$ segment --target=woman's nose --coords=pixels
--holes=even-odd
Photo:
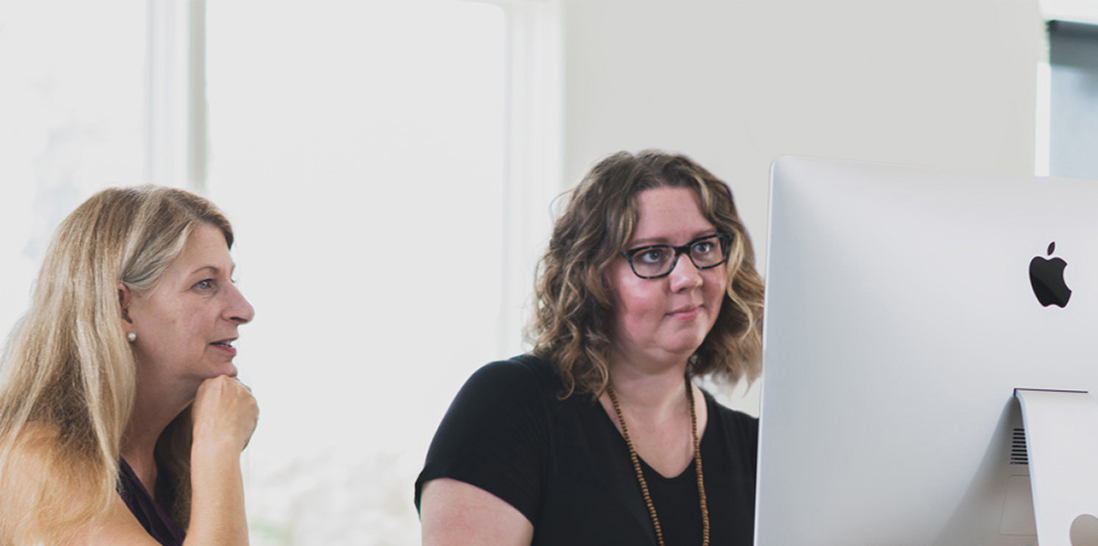
[[[675,291],[686,289],[694,288],[701,285],[703,279],[698,269],[688,255],[684,253],[678,257],[677,262],[670,274],[671,289]]]
[[[231,291],[229,298],[229,303],[226,308],[226,320],[235,321],[241,324],[250,322],[254,317],[255,312],[254,309],[235,285],[231,285]]]

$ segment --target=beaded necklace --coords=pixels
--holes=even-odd
[[[650,496],[647,484],[641,468],[639,459],[629,435],[625,421],[617,398],[612,388],[607,385],[607,391],[617,416],[643,497],[653,524],[659,546],[665,546],[661,528],[655,508]],[[690,409],[694,452],[694,461],[696,465],[698,487],[702,520],[702,546],[709,546],[709,522],[700,451],[700,443],[697,431],[697,421],[695,403],[689,379],[687,376],[685,380]]]

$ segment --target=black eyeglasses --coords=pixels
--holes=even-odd
[[[650,279],[660,278],[670,274],[677,264],[680,255],[686,254],[697,269],[707,269],[716,267],[726,262],[729,257],[733,233],[718,233],[695,239],[682,246],[664,245],[648,245],[623,252],[621,256],[628,260],[633,271],[639,278]]]

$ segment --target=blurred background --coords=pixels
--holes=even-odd
[[[54,227],[78,204],[102,187],[152,183],[188,188],[214,200],[235,224],[238,285],[257,309],[256,321],[242,330],[237,364],[263,408],[260,424],[244,459],[253,545],[412,545],[420,542],[411,489],[435,428],[462,382],[480,365],[523,352],[536,261],[547,242],[558,199],[596,160],[614,151],[656,148],[687,153],[730,184],[754,243],[760,270],[765,270],[769,163],[782,153],[918,165],[972,173],[1043,174],[1098,179],[1098,8],[1094,2],[1019,0],[934,1],[534,0],[332,1],[4,0],[0,5],[0,332],[6,333],[26,310],[34,277]],[[758,415],[757,385],[710,386],[727,405]]]

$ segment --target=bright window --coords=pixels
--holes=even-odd
[[[412,502],[412,487],[432,434],[456,390],[475,368],[501,355],[500,327],[504,265],[504,191],[507,100],[504,14],[497,5],[465,2],[211,2],[207,8],[207,91],[209,114],[209,196],[227,211],[236,228],[239,285],[258,311],[255,323],[242,329],[238,366],[260,401],[261,421],[247,454],[247,499],[254,544],[419,544],[419,524]],[[510,324],[507,335],[519,340],[522,324]]]
[[[55,226],[82,201],[103,187],[142,183],[146,174],[145,5],[139,2],[47,2],[6,0],[0,4],[0,336],[5,337],[30,304],[30,289]]]
[[[1098,179],[1098,159],[1093,152],[1098,145],[1098,56],[1098,25],[1060,21],[1053,21],[1048,24],[1049,49],[1048,146],[1048,174],[1064,177]]]
[[[238,235],[234,252],[239,286],[257,309],[256,321],[242,329],[237,364],[261,405],[260,423],[243,460],[252,545],[419,545],[419,522],[412,503],[413,484],[434,431],[458,388],[482,363],[519,353],[531,293],[534,263],[549,236],[550,204],[560,187],[560,84],[559,13],[553,0],[435,1],[243,1],[83,0],[70,2],[5,0],[0,6],[0,327],[5,335],[29,304],[30,287],[56,224],[80,203],[104,186],[152,183],[181,185],[205,194],[226,211]]]

